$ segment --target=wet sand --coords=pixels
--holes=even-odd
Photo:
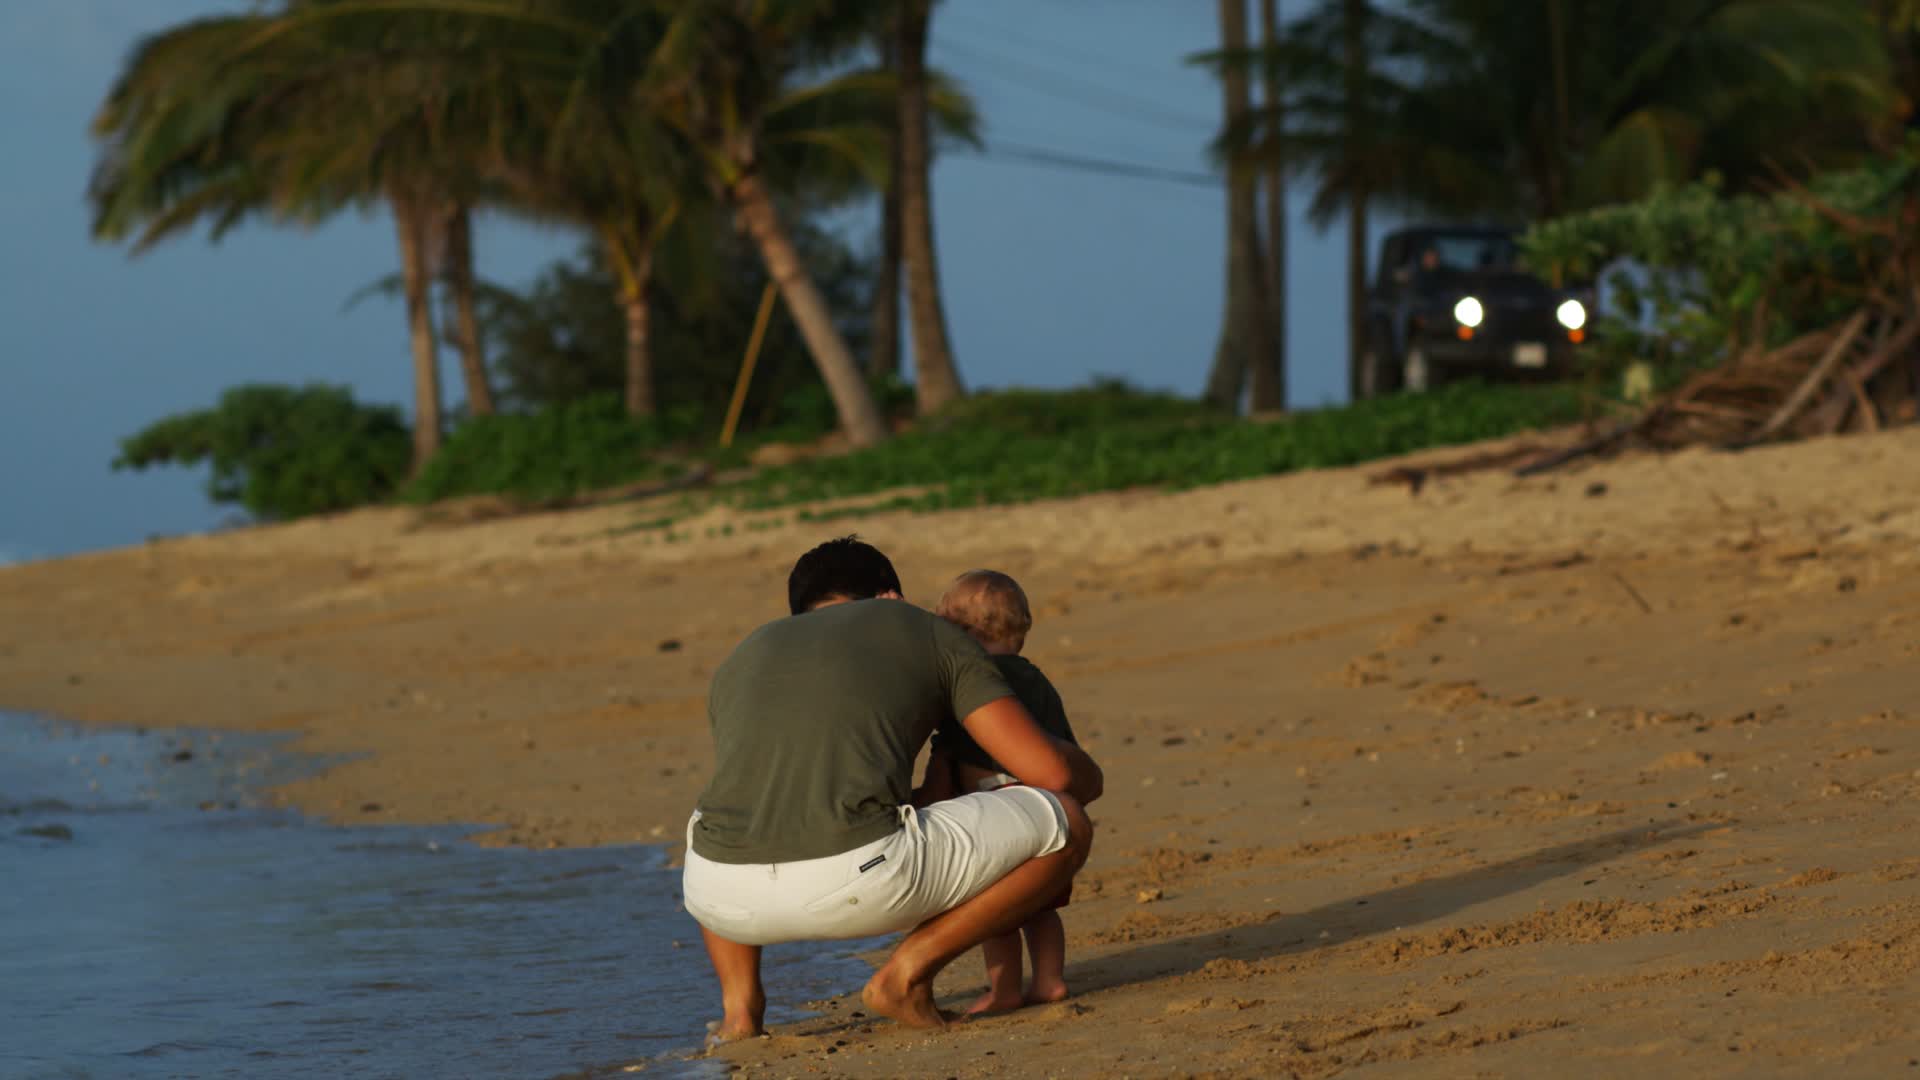
[[[1381,467],[1274,478],[1173,495],[1127,493],[1005,510],[872,517],[826,525],[716,511],[662,536],[641,504],[457,526],[424,526],[408,511],[378,511],[0,570],[0,706],[103,722],[300,731],[300,749],[361,756],[281,794],[292,804],[342,822],[487,822],[490,841],[536,847],[676,839],[709,765],[703,695],[710,672],[740,635],[782,612],[784,570],[813,541],[854,528],[888,550],[922,601],[958,570],[990,564],[1022,577],[1038,608],[1028,652],[1058,682],[1082,738],[1109,771],[1096,852],[1066,912],[1072,999],[931,1036],[866,1022],[855,998],[822,1003],[823,1016],[726,1052],[752,1075],[1421,1075],[1528,1075],[1892,1073],[1920,1056],[1910,1032],[1920,991],[1920,535],[1920,430],[1743,453],[1638,458],[1522,481],[1497,473],[1433,479],[1418,494],[1368,481]],[[939,987],[953,1005],[984,985],[977,957],[962,958]]]

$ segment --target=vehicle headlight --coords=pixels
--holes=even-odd
[[[1570,330],[1578,330],[1582,328],[1587,320],[1587,313],[1583,304],[1574,299],[1567,299],[1556,309],[1556,316],[1559,322],[1566,328]]]
[[[1459,300],[1454,307],[1453,312],[1455,319],[1462,325],[1469,328],[1477,328],[1484,319],[1484,310],[1482,304],[1475,297],[1467,296]]]

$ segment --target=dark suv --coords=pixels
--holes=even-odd
[[[1592,292],[1584,289],[1558,289],[1518,267],[1515,231],[1501,227],[1421,226],[1396,230],[1384,239],[1376,280],[1368,296],[1368,338],[1363,360],[1362,395],[1430,390],[1450,378],[1469,376],[1500,380],[1565,377],[1573,368],[1577,349],[1586,338]]]

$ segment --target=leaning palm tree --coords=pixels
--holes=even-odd
[[[715,209],[728,206],[746,222],[772,266],[781,258],[782,229],[753,229],[754,221],[778,223],[789,205],[829,206],[863,196],[889,173],[884,150],[896,117],[896,80],[883,71],[851,71],[801,90],[759,84],[769,74],[785,80],[845,48],[871,14],[810,22],[768,5],[648,5],[605,0],[552,0],[534,13],[508,0],[390,0],[389,8],[454,9],[477,24],[511,28],[513,72],[503,80],[521,95],[517,113],[532,143],[512,141],[483,168],[502,177],[510,190],[511,209],[570,218],[594,231],[619,279],[629,326],[629,408],[638,413],[651,409],[643,371],[648,279],[662,241],[675,233],[687,241],[664,249],[680,255],[681,289],[711,276],[685,266],[687,253],[716,247],[697,241],[716,230]],[[929,72],[923,92],[934,130],[944,138],[973,139],[977,123],[968,102],[943,79]],[[775,276],[804,332],[810,284]],[[702,128],[700,118],[716,101],[732,103],[732,127]],[[772,40],[755,39],[758,56],[726,51],[726,35],[771,33]],[[834,334],[809,336],[830,385]],[[703,48],[716,48],[722,61],[702,69]],[[708,92],[689,80],[697,76],[723,80]],[[743,89],[758,115],[739,115]],[[734,175],[744,154],[750,175]]]
[[[638,88],[642,105],[684,141],[755,242],[833,398],[842,429],[855,446],[875,445],[887,434],[872,396],[817,287],[798,255],[765,172],[766,158],[784,148],[831,150],[879,176],[885,169],[885,130],[858,113],[841,112],[842,98],[877,88],[870,73],[853,73],[806,83],[803,77],[855,49],[871,31],[871,14],[860,6],[821,0],[791,0],[778,4],[747,0],[654,0],[668,20]]]

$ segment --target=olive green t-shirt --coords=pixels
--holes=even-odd
[[[1077,743],[1068,720],[1062,699],[1050,681],[1036,665],[1020,655],[996,655],[991,658],[1019,701],[1027,710],[1040,728],[1050,736],[1072,743]],[[1004,768],[974,740],[959,721],[956,719],[943,725],[933,738],[933,748],[951,760],[994,772],[1006,772]]]
[[[882,839],[899,828],[898,807],[910,801],[914,759],[937,726],[1013,693],[983,648],[952,624],[902,600],[876,599],[837,604],[768,624],[751,633],[717,669],[709,693],[709,716],[716,756],[714,776],[699,800],[700,817],[692,831],[692,849],[704,858],[720,863],[776,863],[827,857]]]

